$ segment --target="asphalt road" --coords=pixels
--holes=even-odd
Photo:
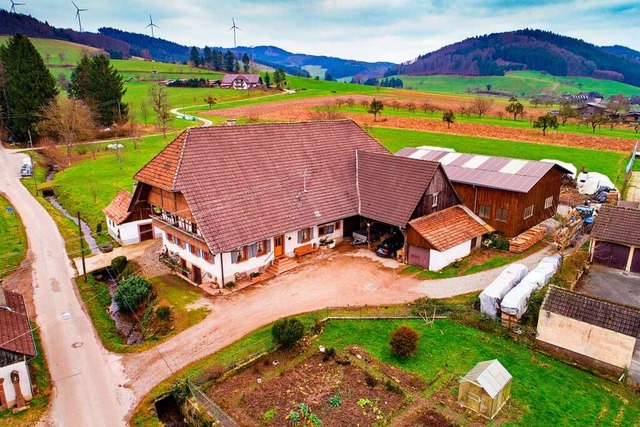
[[[120,357],[109,353],[103,348],[93,329],[91,322],[79,303],[73,282],[74,273],[67,255],[63,240],[54,222],[44,209],[29,193],[19,180],[19,169],[24,157],[0,146],[0,190],[6,194],[20,215],[26,228],[30,250],[33,255],[33,290],[37,316],[36,321],[39,327],[53,383],[51,407],[46,424],[50,426],[78,427],[125,426],[125,414],[132,408],[133,394],[123,386],[126,382]]]

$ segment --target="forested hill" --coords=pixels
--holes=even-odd
[[[153,38],[144,34],[128,32],[113,28],[107,27],[98,28],[100,34],[125,42],[131,46],[131,54],[135,56],[141,56],[163,62],[186,62],[189,58],[190,47],[159,38]]]
[[[525,29],[511,32],[498,33],[470,38],[427,54],[410,63],[401,64],[390,69],[388,75],[398,74],[415,75],[465,75],[469,76],[492,75],[502,75],[505,71],[518,70],[537,70],[560,76],[583,76],[621,81],[640,87],[640,62],[633,57],[634,50],[619,46],[603,48],[585,42],[581,40],[539,30]]]

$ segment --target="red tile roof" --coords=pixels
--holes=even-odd
[[[132,194],[125,190],[120,190],[110,204],[102,210],[104,214],[114,221],[115,223],[119,225],[125,221],[129,214],[128,210],[132,199]]]
[[[362,151],[358,152],[358,181],[360,200],[360,212],[363,216],[395,226],[406,226],[412,214],[439,166],[438,162],[411,159],[403,157],[383,155],[371,152]]]
[[[353,122],[345,120],[330,122],[272,123],[237,126],[221,126],[189,129],[182,134],[135,175],[139,181],[183,194],[211,251],[217,253],[234,249],[287,231],[296,230],[358,214],[358,201],[355,176],[356,172],[355,152],[362,149],[394,158],[388,151]]]
[[[483,235],[489,231],[461,205],[457,205],[410,221],[409,225],[413,228],[435,249],[442,252],[464,242]]]
[[[4,307],[0,306],[0,349],[33,357],[37,355],[23,298],[21,294],[5,290],[0,289],[0,292],[4,292],[7,305]]]
[[[594,240],[601,240],[628,245],[640,246],[640,210],[631,208],[619,207],[607,205],[603,205],[599,211],[591,235]]]
[[[252,74],[227,74],[222,78],[221,84],[228,85],[232,84],[235,80],[239,78],[247,80],[248,83],[253,84],[262,84],[262,80],[260,75]]]

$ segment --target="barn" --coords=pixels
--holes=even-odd
[[[508,237],[515,236],[553,216],[556,212],[563,174],[570,172],[557,164],[527,160],[452,152],[428,147],[403,148],[396,155],[411,158],[437,161],[441,163],[456,192],[465,206],[496,230],[502,232]]]
[[[103,209],[106,220],[108,232],[120,245],[128,245],[138,243],[142,241],[153,239],[160,236],[158,229],[154,229],[150,215],[150,208],[148,204],[138,203],[132,208],[130,206],[132,199],[132,194],[125,190],[120,190],[109,205]]]
[[[600,264],[610,267],[635,272],[640,272],[640,210],[628,207],[603,205],[600,210],[591,233],[590,246],[591,262]]]

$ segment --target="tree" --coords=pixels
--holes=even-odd
[[[233,53],[233,52],[229,51],[229,50],[225,52],[223,60],[224,64],[224,69],[228,72],[233,72],[235,61],[235,57]]]
[[[469,119],[472,112],[472,110],[471,106],[465,105],[461,105],[459,109],[460,116],[461,115],[466,115]]]
[[[247,73],[249,72],[250,64],[250,58],[248,54],[246,53],[244,53],[242,57],[243,69],[244,72]]]
[[[141,115],[143,119],[145,126],[147,125],[148,113],[148,105],[146,102],[142,102],[141,106],[140,104],[140,109]]]
[[[450,110],[443,111],[442,121],[447,122],[448,128],[449,129],[451,124],[455,122],[455,115],[453,111],[454,110],[448,109]]]
[[[274,70],[273,80],[275,85],[279,88],[281,88],[286,82],[286,75],[283,69],[281,68],[280,68],[275,71]]]
[[[392,334],[389,342],[391,346],[391,350],[393,354],[403,358],[409,357],[416,353],[418,349],[418,344],[421,336],[412,328],[406,325],[400,325]]]
[[[119,310],[127,312],[135,312],[149,295],[151,291],[151,285],[147,280],[139,276],[131,275],[120,284],[119,284],[114,294],[114,300],[118,306]]]
[[[60,61],[60,64],[63,64],[66,58],[66,53],[63,51],[59,51],[58,53],[58,57]]]
[[[214,105],[216,102],[216,98],[215,98],[210,94],[209,94],[204,98],[204,102],[208,104],[209,105],[209,109],[211,109],[212,105]]]
[[[61,89],[65,91],[68,89],[69,83],[66,74],[62,73],[59,73],[56,79],[56,81],[58,85]]]
[[[284,348],[290,348],[304,336],[304,327],[301,321],[296,318],[284,318],[275,322],[272,328],[272,336],[276,344]]]
[[[564,126],[570,117],[571,118],[576,117],[576,113],[572,106],[570,102],[566,100],[563,100],[560,105],[561,107],[559,111],[558,116],[560,117],[562,125]]]
[[[162,129],[163,137],[166,137],[166,131],[168,122],[172,120],[173,116],[170,111],[171,109],[168,99],[168,91],[162,86],[153,84],[149,88],[149,102],[157,117],[158,124]]]
[[[630,107],[629,99],[625,96],[621,94],[617,94],[609,98],[605,104],[606,107],[612,114],[617,116],[621,113],[625,113],[629,111]]]
[[[212,68],[213,66],[213,54],[211,49],[207,46],[205,46],[203,52],[203,65],[204,65],[208,68]]]
[[[46,107],[44,111],[43,118],[40,122],[37,127],[38,132],[53,139],[66,146],[67,158],[68,164],[71,165],[71,150],[74,144],[80,141],[89,139],[93,136],[95,129],[95,124],[92,117],[92,111],[82,100],[72,99],[62,96],[60,96]]]
[[[539,117],[533,123],[533,128],[541,128],[543,132],[543,135],[546,135],[546,129],[549,128],[558,129],[558,120],[556,116],[548,113]]]
[[[601,125],[602,124],[606,123],[607,119],[608,119],[605,113],[603,112],[597,112],[586,118],[584,120],[586,124],[590,125],[592,128],[592,132],[595,133],[595,131],[596,127]]]
[[[56,80],[47,68],[42,58],[29,39],[21,34],[17,34],[7,40],[5,45],[0,46],[0,62],[2,66],[0,70],[0,104],[5,118],[4,125],[16,139],[25,139],[28,132],[39,120],[39,115],[48,104],[55,100],[57,93]]]
[[[530,99],[530,102],[536,109],[539,104],[543,103],[543,99],[542,98],[538,96],[535,96]]]
[[[506,112],[514,116],[514,121],[516,120],[518,115],[522,116],[524,113],[524,108],[523,104],[518,101],[517,97],[512,97],[509,99],[509,103],[507,107],[505,107]]]
[[[200,53],[198,49],[194,46],[190,49],[189,62],[193,67],[198,67],[200,64]]]
[[[493,101],[485,98],[477,97],[472,101],[471,106],[471,110],[478,115],[479,119],[489,110],[491,106]]]
[[[265,72],[264,80],[264,84],[267,89],[270,88],[271,82],[271,78],[269,72],[267,72],[269,71]]]
[[[91,58],[83,56],[71,76],[68,92],[70,97],[84,100],[86,104],[95,109],[97,122],[103,126],[109,126],[116,122],[125,123],[128,111],[128,105],[121,101],[126,92],[123,79],[116,69],[111,65],[110,60],[105,56],[99,55]]]
[[[383,102],[379,101],[374,98],[369,105],[367,112],[374,115],[374,122],[376,121],[377,117],[377,115],[381,113],[381,112],[384,108]]]
[[[487,92],[490,92],[492,88],[492,84],[489,83],[485,85]]]

